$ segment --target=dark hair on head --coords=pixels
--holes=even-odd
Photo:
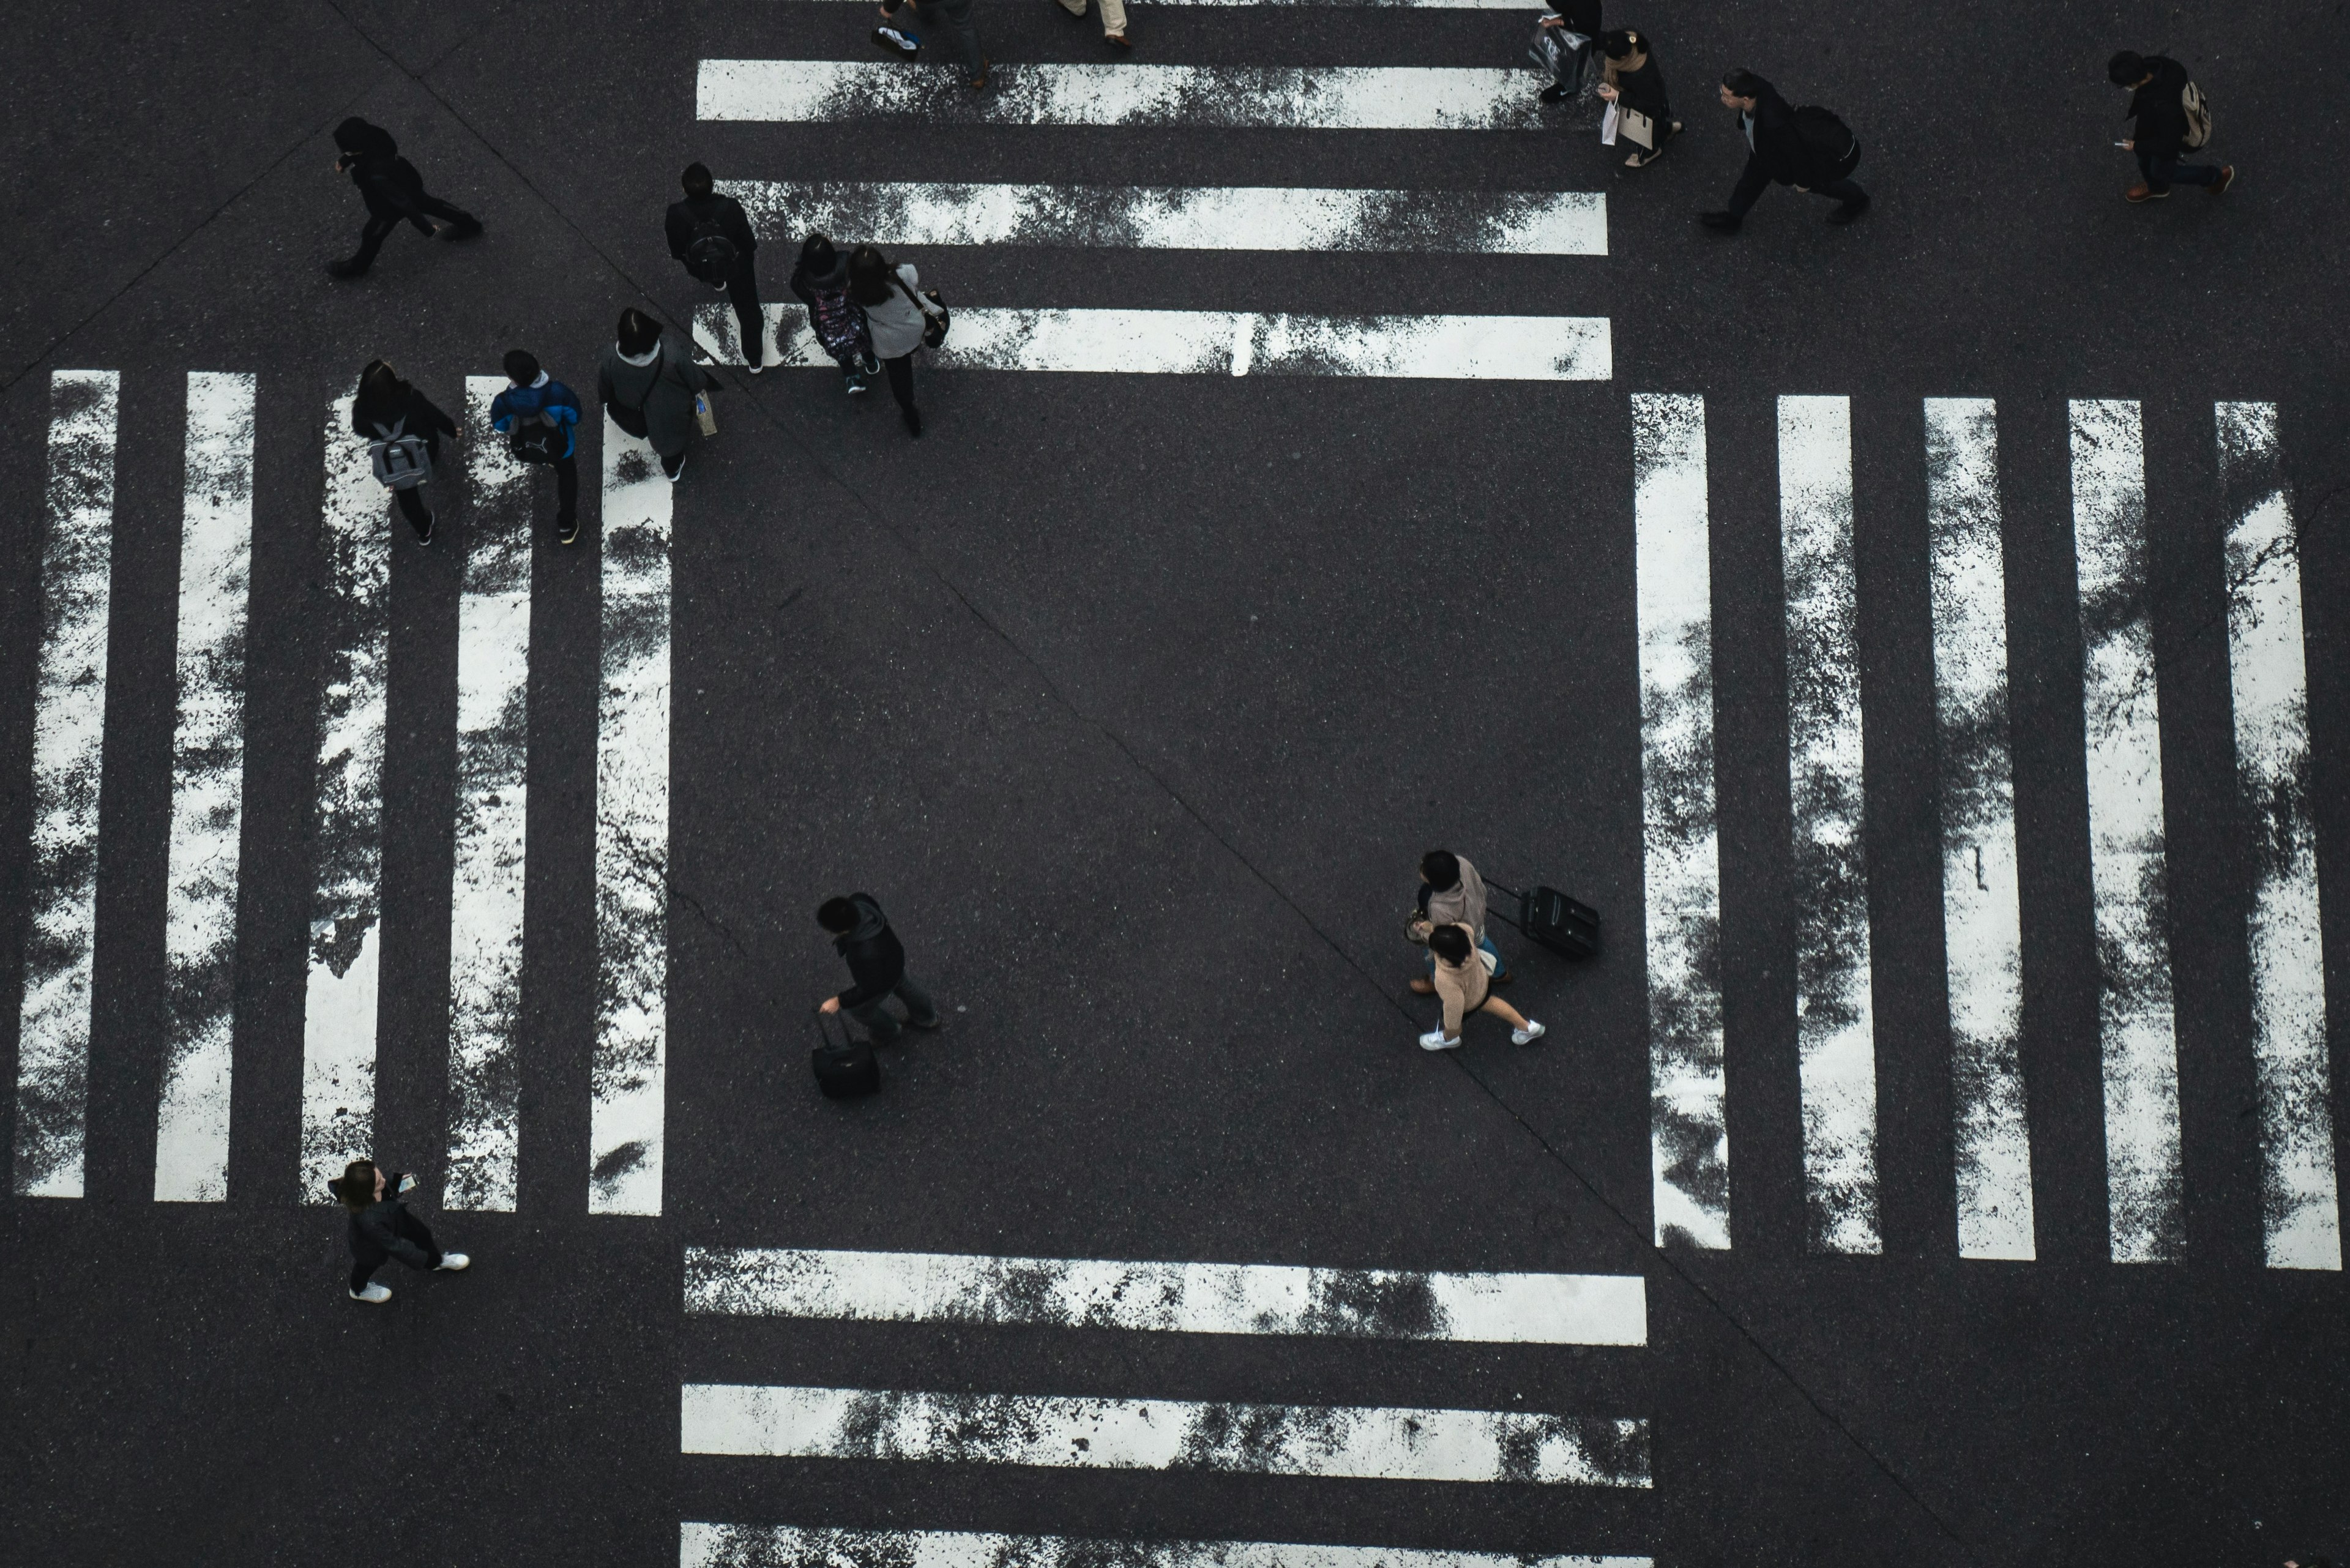
[[[2108,63],[2109,80],[2116,85],[2135,88],[2148,73],[2144,57],[2136,51],[2123,50],[2112,56]]]
[[[1616,29],[1603,35],[1602,41],[1603,51],[1609,58],[1620,60],[1641,49],[1644,43],[1638,32],[1628,29]]]
[[[1766,84],[1754,73],[1743,67],[1734,67],[1725,73],[1721,80],[1721,86],[1729,89],[1733,96],[1749,99],[1758,98]]]
[[[379,358],[369,362],[360,372],[358,386],[359,396],[365,399],[395,395],[406,389],[406,384],[388,362]]]
[[[875,246],[864,244],[852,251],[848,259],[848,290],[851,297],[863,306],[877,306],[889,300],[893,291],[891,282],[892,266],[887,257]]]
[[[658,322],[638,307],[629,306],[621,313],[617,328],[617,344],[623,354],[631,357],[640,357],[654,348],[659,341],[660,329]]]
[[[821,927],[837,934],[844,934],[853,929],[858,922],[859,912],[854,902],[847,897],[835,896],[824,900],[816,912],[816,919]]]
[[[710,170],[702,162],[695,161],[688,165],[681,174],[681,184],[690,197],[710,194],[713,187],[713,179]]]
[[[1458,925],[1445,925],[1435,928],[1430,934],[1429,944],[1430,950],[1446,962],[1457,964],[1469,960],[1471,945],[1468,934]]]
[[[328,1185],[347,1208],[357,1210],[369,1207],[375,1202],[375,1184],[379,1169],[372,1161],[361,1159],[350,1162],[341,1179],[330,1180]]]
[[[1438,891],[1447,890],[1458,885],[1461,879],[1458,857],[1451,852],[1442,849],[1432,849],[1423,856],[1419,864],[1420,872],[1431,888]]]
[[[540,363],[528,350],[515,348],[506,352],[502,362],[503,370],[509,380],[518,387],[527,387],[534,383],[541,372]]]

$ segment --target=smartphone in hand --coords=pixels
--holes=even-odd
[[[400,1193],[404,1194],[413,1189],[417,1185],[417,1178],[411,1174],[401,1174],[398,1179],[397,1189]]]

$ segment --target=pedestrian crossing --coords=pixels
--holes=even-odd
[[[2068,423],[2099,1007],[2110,1254],[2116,1263],[2181,1259],[2183,1164],[2157,668],[2148,589],[2144,439],[2138,404],[2104,399],[2070,403]],[[2013,767],[2009,738],[1996,404],[1984,399],[1924,401],[1960,1252],[1966,1258],[2021,1260],[2035,1256],[2028,1103],[2020,1057],[2022,973]],[[1777,431],[1797,958],[1797,1028],[1809,1241],[1821,1251],[1880,1251],[1861,695],[1854,639],[1852,435],[1847,399],[1782,397]],[[1656,1239],[1703,1248],[1730,1246],[1729,1118],[1720,980],[1720,841],[1716,824],[1704,400],[1643,393],[1633,398]],[[2273,404],[2218,403],[2212,430],[2229,505],[2229,637],[2239,783],[2260,876],[2247,940],[2256,997],[2247,1049],[2259,1074],[2266,1261],[2274,1268],[2339,1270],[2341,1262],[2313,827],[2298,564]]]

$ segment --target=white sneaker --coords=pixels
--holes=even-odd
[[[1418,1041],[1423,1051],[1437,1052],[1460,1048],[1462,1043],[1460,1037],[1447,1038],[1440,1028],[1422,1034]]]
[[[379,1282],[369,1282],[364,1291],[351,1291],[347,1293],[352,1300],[379,1305],[390,1300],[392,1293],[386,1286]]]
[[[1544,1026],[1538,1022],[1529,1019],[1525,1028],[1513,1031],[1511,1038],[1513,1044],[1523,1046],[1530,1044],[1546,1033]]]
[[[444,1253],[442,1259],[436,1266],[436,1272],[462,1272],[470,1266],[470,1257],[465,1254],[452,1251]]]

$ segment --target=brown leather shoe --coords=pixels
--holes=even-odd
[[[1409,989],[1414,994],[1426,995],[1434,994],[1435,989],[1432,981],[1423,978],[1415,978],[1409,981]]]
[[[1123,33],[1105,34],[1106,42],[1120,50],[1130,50],[1132,47],[1130,39]]]
[[[2139,203],[2151,200],[2167,198],[2169,193],[2169,190],[2155,191],[2147,183],[2141,182],[2126,191],[2124,199],[2133,203]]]
[[[2232,184],[2236,171],[2231,164],[2221,168],[2220,179],[2205,188],[2208,193],[2214,197],[2223,194]]]

